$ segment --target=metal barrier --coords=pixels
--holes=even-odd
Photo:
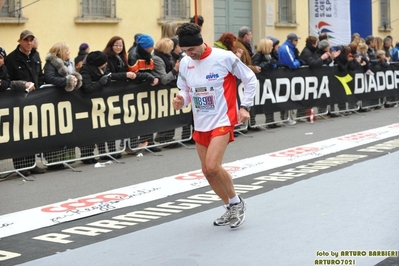
[[[118,163],[125,163],[120,161],[115,158],[115,154],[121,154],[125,150],[124,146],[122,150],[117,150],[110,152],[108,148],[108,143],[104,144],[105,151],[101,153],[99,152],[98,143],[96,149],[96,144],[82,146],[78,147],[70,148],[65,147],[64,149],[54,151],[50,152],[46,152],[41,154],[41,160],[44,165],[51,168],[52,166],[63,165],[76,172],[80,172],[80,170],[77,170],[70,165],[76,162],[76,161],[80,161],[88,159],[93,159],[99,157],[107,157],[112,160]],[[91,155],[82,156],[82,150],[89,150]]]
[[[138,151],[144,150],[156,156],[162,156],[162,154],[157,154],[150,149],[154,147],[160,148],[165,147],[169,145],[177,144],[186,148],[190,149],[194,149],[193,147],[189,147],[184,143],[192,140],[193,125],[189,125],[187,126],[181,127],[174,129],[162,132],[154,133],[152,139],[154,140],[154,144],[148,145],[144,145],[145,142],[149,142],[145,139],[140,142],[140,137],[136,137],[128,139],[125,139],[121,142],[126,146],[126,150],[128,150],[134,154],[140,152]],[[180,138],[175,136],[181,136]]]
[[[361,101],[360,106],[361,109],[369,110],[371,109],[383,107],[381,106],[384,105],[384,100],[379,98],[377,99],[365,100]]]
[[[13,174],[15,173],[21,177],[26,181],[32,181],[35,179],[30,179],[25,176],[26,172],[36,167],[37,157],[36,155],[32,156],[23,157],[17,158],[12,158],[1,160],[0,161],[0,181],[5,180]],[[21,160],[25,158],[29,158],[30,159],[28,160],[24,160],[24,163],[18,162],[18,160]],[[33,158],[33,160],[29,160],[32,158]]]
[[[283,126],[292,126],[296,123],[294,118],[293,117],[293,110],[288,110],[290,111],[272,112],[274,113],[262,114],[257,114],[255,118],[255,123],[248,123],[250,127],[257,127],[261,129],[266,131],[271,130],[269,126],[274,125],[278,125],[278,127]],[[247,126],[244,130],[248,130]],[[266,121],[264,122],[259,122],[261,121]]]

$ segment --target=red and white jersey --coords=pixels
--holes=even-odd
[[[207,46],[206,50],[199,60],[192,60],[189,56],[185,56],[180,63],[177,85],[180,90],[179,94],[183,96],[184,100],[184,106],[187,106],[191,101],[193,113],[195,130],[203,132],[210,131],[218,127],[227,126],[235,126],[238,122],[237,116],[238,112],[237,98],[236,77],[240,79],[244,85],[244,89],[243,96],[241,100],[241,105],[252,106],[256,88],[257,79],[251,68],[248,68],[233,52]]]

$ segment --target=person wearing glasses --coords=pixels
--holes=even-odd
[[[297,58],[295,50],[298,44],[298,40],[301,39],[295,33],[291,33],[287,35],[287,40],[282,44],[278,50],[279,65],[280,64],[286,66],[291,69],[295,69],[300,68],[301,64],[298,57]]]

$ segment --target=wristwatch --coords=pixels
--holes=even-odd
[[[250,106],[241,105],[240,108],[242,108],[249,112],[250,112],[251,108]]]

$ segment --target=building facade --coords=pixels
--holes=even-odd
[[[294,32],[302,38],[298,46],[301,50],[304,45],[304,40],[309,34],[309,2],[304,0],[155,0],[35,0],[0,0],[0,5],[3,4],[0,14],[0,29],[1,35],[0,46],[6,49],[7,54],[16,48],[19,35],[25,29],[31,30],[39,40],[38,50],[43,58],[53,44],[60,42],[66,42],[70,44],[71,58],[77,55],[79,45],[84,42],[90,45],[91,50],[102,50],[111,37],[117,35],[124,38],[127,50],[133,43],[133,36],[137,33],[145,33],[151,35],[156,42],[161,37],[161,26],[165,21],[173,20],[179,23],[187,22],[196,12],[204,17],[203,34],[204,40],[211,45],[222,33],[227,31],[236,34],[241,26],[249,26],[253,32],[253,42],[255,46],[261,38],[271,35],[283,41],[289,33]],[[384,0],[373,0],[372,5],[372,35],[382,37],[390,35],[394,38],[394,43],[399,37],[399,13],[390,11],[399,5],[396,1]],[[329,2],[329,0],[320,0],[319,2]],[[341,0],[330,0],[336,2]]]

